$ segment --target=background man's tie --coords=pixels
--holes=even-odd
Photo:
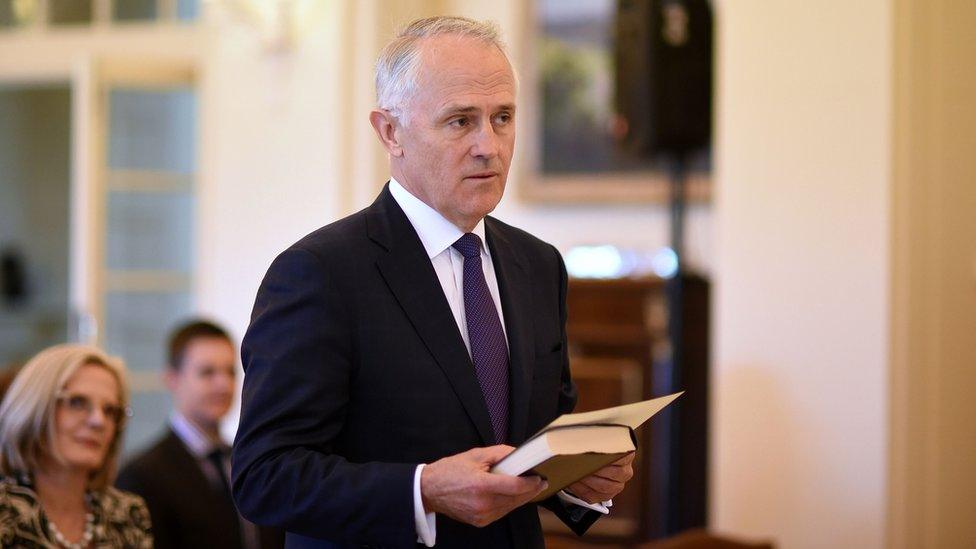
[[[507,344],[498,313],[488,287],[482,267],[480,238],[472,233],[466,233],[452,245],[464,256],[463,275],[463,293],[466,321],[472,359],[490,416],[496,443],[504,443],[507,439],[509,387],[509,358]]]
[[[232,494],[230,484],[225,470],[224,459],[226,454],[224,450],[220,448],[217,448],[208,453],[206,457],[215,468],[218,474],[220,492],[232,501]]]

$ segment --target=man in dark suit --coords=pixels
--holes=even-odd
[[[241,513],[259,523],[285,527],[287,547],[431,546],[476,548],[541,547],[543,543],[536,505],[527,503],[546,486],[544,479],[490,474],[490,467],[547,422],[573,408],[577,396],[569,372],[565,331],[566,272],[559,254],[552,246],[486,215],[495,208],[504,190],[515,141],[515,77],[492,26],[461,18],[439,17],[412,22],[381,54],[376,73],[378,105],[369,118],[390,159],[391,180],[371,207],[309,234],[276,258],[262,283],[242,349],[245,372],[242,417],[234,449],[234,491]],[[630,455],[544,503],[579,533],[585,531],[632,475]]]
[[[232,403],[235,383],[236,350],[228,334],[220,326],[198,319],[178,327],[170,337],[168,363],[164,375],[165,382],[173,397],[174,407],[166,433],[148,449],[125,466],[120,473],[116,483],[121,488],[144,497],[150,512],[155,548],[192,548],[263,549],[283,547],[283,533],[278,530],[258,527],[242,519],[234,506],[229,489],[229,447],[220,439],[219,422],[228,412]]]

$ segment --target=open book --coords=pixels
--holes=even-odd
[[[540,475],[548,480],[550,486],[532,501],[542,500],[635,450],[637,440],[633,431],[681,395],[684,391],[645,401],[590,412],[562,415],[541,430],[494,466],[490,472],[515,476],[522,475]]]

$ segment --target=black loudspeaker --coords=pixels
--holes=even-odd
[[[678,324],[677,344],[672,344],[670,356],[654,363],[654,383],[659,395],[684,389],[684,394],[661,413],[652,435],[653,451],[658,452],[659,459],[651,473],[651,489],[653,505],[657,512],[647,534],[652,539],[671,536],[686,530],[708,527],[708,471],[710,324],[710,283],[702,276],[685,272],[667,282],[668,299],[677,301],[669,319],[673,331]]]
[[[621,130],[617,132],[622,148],[637,157],[649,158],[661,153],[685,153],[709,147],[711,137],[712,104],[713,24],[709,0],[618,0],[615,36],[615,105]]]
[[[677,290],[680,306],[680,339],[678,348],[672,348],[672,361],[680,363],[680,370],[672,379],[679,384],[674,388],[686,389],[681,406],[674,411],[677,416],[671,435],[672,456],[669,500],[672,506],[668,518],[668,527],[671,534],[694,528],[705,528],[707,524],[708,452],[709,417],[708,410],[709,394],[710,284],[703,276],[683,272],[679,278],[670,279],[667,290],[673,295]]]

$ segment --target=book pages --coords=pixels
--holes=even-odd
[[[543,431],[555,427],[560,427],[572,425],[597,424],[607,424],[626,425],[632,429],[636,429],[654,415],[685,392],[684,391],[649,400],[590,412],[567,414],[560,416],[543,429]]]

